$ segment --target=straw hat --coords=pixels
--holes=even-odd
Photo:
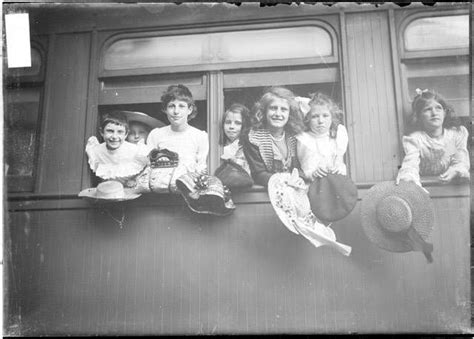
[[[179,177],[176,181],[176,187],[183,197],[191,210],[197,213],[210,214],[222,216],[228,215],[235,210],[235,206],[230,196],[230,192],[217,177],[193,172],[189,172]]]
[[[144,124],[150,127],[151,129],[165,126],[165,124],[159,120],[152,117],[146,114],[141,112],[131,111],[123,111],[123,112],[126,116],[129,122],[139,122]]]
[[[381,248],[393,252],[422,251],[430,263],[432,261],[431,254],[433,248],[432,244],[426,242],[432,230],[434,221],[434,207],[429,195],[420,187],[412,182],[401,181],[398,186],[393,182],[384,182],[376,184],[368,191],[361,204],[361,220],[364,231],[369,239]]]
[[[328,174],[327,176],[315,179],[309,188],[308,195],[310,202],[312,212],[321,220],[325,222],[333,222],[341,219],[347,216],[352,211],[356,204],[358,199],[356,186],[348,176],[337,174]]]
[[[122,201],[131,200],[137,198],[142,195],[134,192],[136,191],[129,189],[125,188],[120,182],[111,180],[100,183],[96,188],[89,188],[81,191],[77,196],[92,199],[98,201],[111,201],[109,202],[118,201]]]

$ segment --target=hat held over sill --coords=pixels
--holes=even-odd
[[[312,212],[316,215],[317,218],[326,223],[339,220],[347,216],[354,208],[357,202],[357,188],[350,178],[349,176],[337,174],[328,174],[327,176],[320,178],[316,178],[311,184],[309,188],[308,195],[310,202]]]
[[[189,208],[196,213],[209,214],[221,216],[226,216],[233,212],[235,208],[235,206],[231,198],[230,192],[217,177],[204,174],[199,174],[194,172],[190,172],[179,177],[176,181],[177,188],[185,200]]]
[[[133,190],[125,188],[120,182],[112,180],[100,183],[96,188],[89,188],[81,191],[78,195],[80,197],[106,202],[106,201],[113,202],[123,201],[135,199],[141,196]]]
[[[150,127],[151,129],[165,126],[165,124],[159,120],[152,117],[146,114],[141,112],[131,111],[122,111],[126,116],[129,122],[130,123],[137,122],[142,123]]]
[[[381,248],[393,252],[422,251],[429,263],[433,261],[431,254],[434,246],[426,241],[432,231],[434,220],[434,207],[429,195],[420,187],[412,182],[401,181],[398,186],[393,182],[384,182],[376,184],[368,191],[361,204],[361,221],[365,233],[370,240]]]

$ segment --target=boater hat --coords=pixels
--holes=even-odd
[[[228,215],[234,211],[235,206],[231,198],[230,191],[224,187],[222,183],[217,177],[193,172],[190,172],[179,177],[176,181],[177,188],[185,200],[189,208],[196,213],[210,214],[222,216]]]
[[[134,190],[125,188],[120,182],[111,180],[100,183],[96,188],[89,188],[81,191],[77,196],[87,198],[97,201],[108,201],[112,202],[117,201],[122,201],[131,200],[137,198],[142,195],[134,192]]]
[[[347,216],[353,209],[357,202],[357,188],[350,178],[348,176],[337,174],[328,174],[327,176],[315,179],[309,188],[308,195],[310,202],[312,212],[323,222],[331,222],[339,220]]]
[[[412,182],[401,181],[398,186],[393,182],[384,182],[376,184],[368,191],[361,204],[361,220],[363,228],[367,236],[370,240],[381,248],[393,252],[422,251],[429,262],[432,262],[431,252],[433,251],[433,245],[426,242],[432,230],[434,221],[434,207],[429,195],[420,187]]]
[[[123,112],[126,116],[129,122],[139,122],[144,124],[150,127],[151,129],[165,126],[165,124],[159,120],[152,117],[146,114],[141,112],[131,111],[123,111]]]

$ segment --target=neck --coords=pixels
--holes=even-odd
[[[182,132],[186,130],[189,126],[186,122],[185,124],[179,125],[169,125],[171,126],[171,130],[175,132]]]
[[[443,132],[443,127],[440,127],[435,129],[431,131],[428,131],[427,133],[428,135],[433,138],[437,138],[441,136],[442,136]]]
[[[272,129],[270,128],[269,130],[271,135],[275,138],[279,138],[283,136],[284,134],[284,129],[282,128]]]

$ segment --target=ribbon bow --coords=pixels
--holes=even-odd
[[[207,189],[209,185],[209,179],[208,175],[200,175],[199,177],[195,178],[194,179],[195,188],[199,190]]]
[[[422,95],[422,93],[428,92],[428,89],[421,90],[420,88],[416,88],[415,91],[417,95]]]

